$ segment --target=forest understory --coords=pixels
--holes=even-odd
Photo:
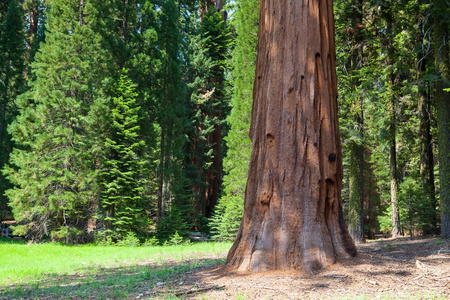
[[[171,281],[151,290],[146,290],[144,285],[132,298],[149,299],[165,298],[169,295],[184,299],[356,299],[424,299],[448,299],[450,295],[450,241],[429,237],[427,238],[406,238],[373,240],[363,244],[358,245],[358,254],[356,258],[348,261],[341,261],[327,269],[316,273],[269,272],[261,273],[242,273],[230,272],[222,265],[202,268],[192,273],[182,274]]]

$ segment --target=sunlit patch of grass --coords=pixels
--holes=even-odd
[[[2,260],[0,267],[0,299],[49,297],[58,299],[69,297],[102,299],[111,298],[117,299],[128,298],[141,284],[148,288],[153,288],[150,282],[165,281],[176,275],[193,269],[197,267],[224,262],[224,255],[231,245],[230,243],[195,243],[190,245],[134,247],[100,246],[89,245],[75,246],[68,246],[48,243],[44,244],[29,244],[1,239],[0,244],[0,256]]]
[[[181,254],[182,260],[171,259],[170,263],[156,263],[148,265],[130,265],[126,260],[121,262],[126,264],[119,266],[98,269],[95,274],[91,274],[89,267],[95,267],[95,265],[86,265],[82,271],[78,270],[74,275],[70,270],[67,275],[56,274],[43,274],[41,279],[28,282],[22,281],[18,283],[7,285],[0,293],[0,299],[21,298],[33,298],[50,297],[53,299],[64,299],[71,295],[80,298],[105,299],[109,298],[118,299],[129,298],[131,294],[134,294],[142,289],[146,290],[153,289],[158,281],[170,281],[179,274],[188,272],[196,268],[224,262],[225,258],[211,258],[207,259],[197,258],[187,260]],[[211,249],[212,245],[192,246],[188,248],[182,248],[177,251],[184,251],[189,255],[200,255],[202,252],[206,256],[217,255],[230,245],[222,244],[218,244]],[[213,252],[205,252],[205,246]],[[120,247],[114,247],[115,250],[125,250]],[[172,254],[177,252],[172,249]],[[151,252],[151,248],[146,250]]]
[[[181,261],[201,257],[203,253],[208,253],[209,257],[226,252],[230,248],[230,243],[195,243],[191,245],[136,247],[98,246],[90,245],[68,246],[48,243],[44,244],[32,244],[3,242],[3,239],[0,243],[0,256],[2,260],[0,267],[0,286],[18,285],[38,281],[44,281],[48,278],[54,278],[58,276],[79,275],[96,275],[102,270],[107,269],[132,267],[144,263],[150,265],[161,264],[166,261]]]

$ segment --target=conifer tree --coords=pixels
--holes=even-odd
[[[142,155],[146,143],[139,136],[138,112],[140,108],[136,102],[137,93],[135,91],[135,86],[124,71],[113,89],[113,96],[108,106],[110,110],[105,120],[107,124],[100,180],[102,185],[101,202],[102,219],[105,229],[102,234],[110,236],[115,240],[123,239],[130,232],[138,234],[145,230],[145,226],[148,222],[146,213],[144,209],[146,206],[142,194],[143,188],[141,180],[145,171],[146,161]]]
[[[416,221],[422,220],[417,228],[421,231],[429,218],[430,207],[425,208],[428,201],[419,195],[414,199],[407,197],[411,190],[412,182],[419,182],[419,173],[418,166],[419,159],[417,146],[419,122],[417,115],[417,87],[416,76],[417,72],[414,68],[417,64],[417,57],[414,51],[417,26],[414,22],[418,19],[417,14],[418,10],[416,2],[407,0],[398,2],[382,1],[380,7],[369,1],[363,9],[366,15],[366,22],[363,26],[363,31],[366,36],[364,47],[364,59],[366,66],[361,71],[361,85],[356,92],[362,93],[368,101],[364,101],[365,117],[365,137],[364,141],[367,145],[365,165],[374,169],[374,176],[367,177],[366,172],[363,179],[368,183],[377,182],[381,196],[381,203],[375,207],[371,205],[369,197],[367,215],[377,213],[379,222],[383,231],[392,231],[393,236],[403,234],[410,223],[410,216],[414,216]],[[348,124],[347,116],[353,113],[354,109],[349,109],[342,117],[344,124]],[[347,77],[348,83],[355,79],[351,73],[346,73]],[[372,225],[370,232],[378,228]],[[344,143],[350,142],[344,138]],[[349,95],[344,91],[342,95]],[[391,199],[390,204],[386,199]]]
[[[9,129],[17,146],[13,151],[10,161],[13,166],[5,171],[15,188],[6,191],[16,220],[24,224],[16,229],[18,233],[27,234],[32,240],[41,240],[46,237],[67,242],[83,242],[89,239],[87,229],[88,221],[96,213],[95,209],[98,204],[98,190],[96,182],[99,148],[93,135],[94,130],[104,123],[100,116],[92,113],[101,112],[104,101],[102,81],[105,76],[104,62],[108,54],[101,48],[101,36],[95,31],[98,10],[102,1],[68,0],[52,0],[47,25],[48,34],[31,68],[37,78],[30,83],[31,90],[20,96],[16,102],[19,109],[19,115]]]
[[[158,200],[158,217],[159,221],[163,217],[165,208],[169,207],[172,199],[177,198],[175,194],[175,185],[179,183],[178,178],[181,162],[180,150],[184,142],[183,137],[178,134],[182,132],[184,112],[182,103],[183,99],[183,88],[181,84],[181,72],[179,59],[181,38],[180,33],[180,17],[177,1],[166,1],[162,4],[159,18],[160,24],[158,31],[158,44],[161,51],[161,67],[159,71],[160,78],[159,83],[159,93],[156,105],[158,112],[156,116],[160,129],[159,173]]]
[[[448,42],[450,33],[450,19],[448,2],[441,0],[433,0],[434,8],[434,39],[436,51],[436,66],[438,71],[439,79],[437,84],[436,99],[438,130],[439,162],[440,190],[441,226],[441,234],[442,238],[450,238],[450,145],[450,51],[450,47]]]
[[[183,170],[186,178],[187,188],[190,192],[192,214],[192,218],[197,228],[204,231],[207,221],[203,214],[201,209],[204,197],[204,192],[206,185],[205,173],[210,164],[212,152],[211,147],[207,141],[207,136],[213,131],[215,119],[208,117],[205,113],[206,108],[210,102],[211,91],[205,89],[206,78],[211,78],[211,71],[214,65],[212,59],[208,54],[208,50],[205,46],[208,39],[201,34],[201,25],[198,21],[199,18],[197,1],[194,1],[185,8],[191,13],[185,15],[186,24],[185,29],[187,39],[187,43],[183,45],[182,52],[186,63],[184,67],[183,74],[187,90],[185,96],[187,125],[184,132],[187,138],[183,149],[184,159],[184,165]]]
[[[203,37],[207,39],[205,46],[208,50],[207,53],[211,58],[214,65],[211,71],[212,77],[208,78],[204,89],[212,92],[209,103],[210,108],[203,111],[212,121],[213,129],[207,137],[207,141],[210,146],[211,152],[211,162],[206,171],[205,178],[206,187],[203,202],[201,206],[202,215],[205,217],[211,217],[214,209],[217,204],[221,190],[223,173],[222,160],[222,152],[223,134],[224,130],[222,122],[225,117],[227,105],[226,101],[225,80],[226,58],[227,58],[229,38],[229,28],[226,21],[226,16],[222,10],[223,1],[216,0],[214,8],[208,8],[207,13],[202,15],[201,30]]]
[[[197,52],[201,56],[206,55],[210,64],[208,70],[203,66],[204,71],[193,78],[191,86],[195,87],[191,97],[195,127],[194,137],[190,138],[193,147],[197,153],[193,155],[191,163],[197,168],[197,173],[193,179],[193,189],[196,196],[194,207],[203,218],[210,217],[212,214],[220,193],[220,187],[222,180],[222,164],[221,160],[222,150],[222,122],[227,104],[225,100],[225,73],[227,52],[230,35],[228,26],[220,13],[211,8],[206,11],[202,10],[201,21],[199,32],[201,41],[199,45],[203,51]]]
[[[371,207],[378,206],[377,198],[377,189],[372,187],[376,183],[376,179],[371,173],[369,144],[370,138],[366,137],[366,107],[367,102],[379,103],[374,95],[373,87],[378,74],[372,70],[371,61],[373,48],[370,24],[373,7],[370,2],[349,0],[345,1],[335,2],[336,20],[337,68],[339,97],[338,102],[339,106],[339,123],[342,140],[343,152],[344,181],[342,194],[344,202],[344,213],[348,226],[349,232],[356,242],[364,242],[366,232],[370,235],[379,230],[377,224],[377,216]],[[368,223],[363,225],[363,220]],[[367,225],[366,231],[364,225]]]
[[[140,107],[139,116],[140,137],[144,140],[146,149],[144,154],[148,162],[145,179],[144,193],[151,215],[157,215],[158,185],[158,162],[160,158],[158,148],[158,105],[160,97],[160,71],[162,67],[161,50],[158,44],[158,11],[157,1],[149,0],[124,0],[117,2],[111,14],[118,16],[112,19],[116,20],[110,30],[106,27],[102,30],[104,38],[112,52],[113,70],[116,74],[124,66],[129,71],[128,75],[136,86],[137,100]],[[111,20],[107,14],[104,19]]]
[[[14,119],[17,113],[17,109],[14,103],[15,98],[24,90],[24,71],[25,67],[24,62],[24,55],[25,51],[24,46],[24,15],[19,0],[11,0],[7,9],[1,17],[0,30],[0,170],[7,165],[13,146],[10,135],[7,132],[7,127]],[[9,209],[7,206],[7,199],[2,192],[12,187],[9,182],[0,172],[0,219]]]
[[[426,1],[418,1],[416,9],[419,22],[416,26],[416,49],[417,61],[416,65],[417,81],[418,110],[419,122],[419,129],[418,133],[420,158],[419,163],[421,182],[421,192],[427,205],[422,211],[427,217],[421,221],[426,224],[424,227],[424,233],[436,233],[439,218],[438,211],[438,206],[435,190],[434,159],[432,128],[432,101],[431,88],[429,80],[429,75],[432,68],[432,54],[431,39],[429,35],[430,29],[432,25],[428,17],[430,14],[430,4]]]
[[[236,29],[235,47],[231,55],[233,88],[233,94],[231,100],[231,112],[227,119],[230,129],[228,135],[225,139],[228,147],[227,155],[224,159],[224,167],[225,175],[223,181],[223,187],[224,193],[220,199],[211,222],[212,230],[216,239],[224,239],[233,240],[239,227],[243,213],[243,203],[251,150],[251,142],[249,136],[255,68],[259,10],[259,0],[239,0],[237,4],[237,10],[233,15],[232,24]]]

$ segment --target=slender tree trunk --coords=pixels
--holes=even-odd
[[[122,27],[122,38],[121,38],[125,49],[127,48],[128,36],[128,20],[129,2],[128,0],[124,0],[123,2],[124,6],[123,12]],[[121,51],[120,55],[119,66],[122,68],[125,64],[128,55],[127,51]]]
[[[436,209],[438,204],[437,203],[435,195],[434,172],[434,165],[431,130],[431,103],[428,91],[428,85],[423,82],[423,74],[426,70],[426,61],[422,52],[418,56],[419,65],[418,76],[419,83],[418,87],[419,113],[420,123],[419,127],[420,147],[420,165],[421,185],[423,194],[427,199],[430,204],[428,208],[428,220],[422,220],[429,223],[426,229],[426,233],[432,233],[437,228],[438,216]]]
[[[384,46],[387,52],[388,65],[391,70],[388,76],[388,92],[387,94],[389,98],[387,103],[389,116],[388,117],[388,128],[387,128],[389,135],[388,139],[389,151],[390,182],[391,220],[392,229],[391,233],[392,237],[397,238],[400,234],[400,223],[398,203],[397,195],[398,187],[397,162],[397,153],[396,148],[397,144],[396,137],[396,94],[395,96],[397,80],[394,71],[394,62],[396,58],[396,55],[393,43],[394,41],[394,21],[392,9],[393,8],[384,6],[382,9],[382,13],[383,17],[386,21],[386,37],[384,41]]]
[[[352,141],[350,148],[350,155],[349,198],[349,219],[348,229],[350,234],[356,243],[364,243],[365,239],[363,215],[364,195],[364,146]]]
[[[445,88],[449,88],[449,85],[439,84],[438,87],[439,92],[438,93],[437,109],[438,115],[438,136],[439,158],[440,193],[441,211],[441,232],[442,238],[450,238],[450,93],[442,90]]]
[[[334,263],[336,257],[349,258],[356,255],[356,249],[344,223],[341,194],[342,182],[342,159],[337,114],[337,85],[336,81],[333,4],[331,0],[295,1],[281,0],[262,0],[260,8],[259,37],[251,128],[250,135],[253,145],[245,198],[244,216],[236,239],[227,257],[227,266],[241,271],[290,270],[317,270]]]
[[[436,24],[434,29],[436,50],[436,63],[441,78],[437,85],[437,109],[438,131],[439,163],[440,194],[441,220],[441,234],[442,238],[450,238],[450,92],[443,89],[450,89],[450,53],[449,49],[450,27],[450,18],[446,12],[448,12],[448,2],[444,0],[434,0],[435,12],[435,20]]]
[[[222,125],[217,123],[214,127],[214,130],[208,138],[209,143],[213,145],[213,151],[214,155],[212,165],[208,168],[206,176],[206,183],[207,185],[205,199],[203,209],[203,215],[207,217],[211,216],[218,201],[220,192],[220,188],[222,181],[222,159],[221,155],[222,129]],[[222,116],[221,109],[217,108],[216,116],[217,116],[219,120],[222,120]]]
[[[122,41],[126,44],[128,32],[128,0],[125,0],[124,3],[124,14],[122,23]]]
[[[79,24],[80,26],[84,25],[84,12],[85,4],[85,0],[80,0],[79,9]]]
[[[367,204],[367,219],[366,224],[368,228],[368,235],[370,239],[374,239],[374,235],[378,230],[378,217],[377,208],[381,205],[381,201],[379,192],[379,188],[371,164],[367,162],[367,166],[365,169],[365,182],[367,191],[365,194],[365,201]],[[370,161],[371,153],[370,149],[366,148],[365,151],[366,162]]]
[[[356,243],[365,243],[364,224],[364,216],[363,212],[364,204],[364,145],[363,141],[364,137],[364,108],[362,95],[354,99],[353,110],[353,117],[357,127],[355,134],[358,134],[359,142],[352,141],[350,148],[349,198],[349,222],[348,226],[350,234]],[[351,15],[352,21],[352,44],[351,63],[352,73],[355,74],[354,79],[351,80],[352,90],[358,91],[360,83],[358,72],[364,65],[363,56],[363,45],[364,35],[362,32],[362,9],[363,7],[362,0],[355,0],[352,7],[353,11]]]
[[[199,8],[200,10],[200,21],[203,22],[203,17],[207,12],[208,10],[212,8],[216,8],[217,11],[219,9],[216,7],[216,3],[219,4],[218,2],[221,0],[200,0]],[[222,7],[219,8],[222,9]]]
[[[39,11],[39,7],[40,5],[39,1],[38,1],[33,0],[29,2],[28,7],[29,18],[28,22],[27,41],[27,49],[29,52],[32,48],[34,38],[38,30]]]
[[[3,149],[3,144],[6,134],[6,112],[4,100],[2,98],[2,102],[0,105],[0,149]]]
[[[160,124],[161,128],[160,141],[160,150],[159,173],[158,191],[157,212],[157,218],[159,222],[162,218],[164,213],[165,197],[164,187],[166,169],[166,125],[161,120]],[[163,104],[168,101],[167,97],[168,81],[168,70],[166,65],[164,70],[163,89],[163,95],[162,102]],[[167,46],[166,51],[167,53]],[[160,113],[163,114],[163,112]]]
[[[163,215],[163,208],[164,202],[163,204],[164,195],[163,191],[164,181],[164,170],[165,172],[164,168],[165,164],[164,165],[165,153],[165,128],[163,124],[161,124],[161,132],[160,139],[161,137],[160,146],[160,154],[159,169],[158,190],[157,211],[157,218],[159,222],[162,219]]]
[[[38,31],[39,26],[40,0],[32,0],[27,3],[28,12],[29,16],[28,23],[27,37],[26,41],[27,45],[26,44],[27,49],[26,54],[26,61],[25,65],[27,66],[24,73],[24,78],[28,80],[28,76],[31,62],[32,58],[32,50],[35,40],[36,35]]]
[[[398,203],[397,194],[398,189],[397,168],[396,138],[396,123],[395,102],[395,98],[392,96],[389,107],[390,120],[389,121],[389,146],[390,168],[390,194],[391,198],[392,220],[392,230],[391,235],[395,238],[400,235],[400,224]]]
[[[8,95],[9,79],[10,75],[9,74],[10,64],[7,60],[5,63],[6,68],[5,66],[3,81],[3,86],[2,97],[0,100],[0,149],[2,150],[6,150],[6,146],[5,148],[3,144],[4,143],[7,135],[7,133],[6,129],[8,124],[7,123],[6,106],[8,102]]]

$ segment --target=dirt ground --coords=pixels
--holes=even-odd
[[[435,238],[401,238],[399,239],[385,239],[369,242],[358,246],[359,253],[355,259],[340,262],[325,270],[315,273],[263,273],[253,274],[229,272],[222,265],[199,269],[192,273],[180,275],[169,282],[158,282],[154,289],[134,295],[134,299],[166,298],[175,296],[186,299],[356,299],[450,299],[450,240],[442,240]]]

